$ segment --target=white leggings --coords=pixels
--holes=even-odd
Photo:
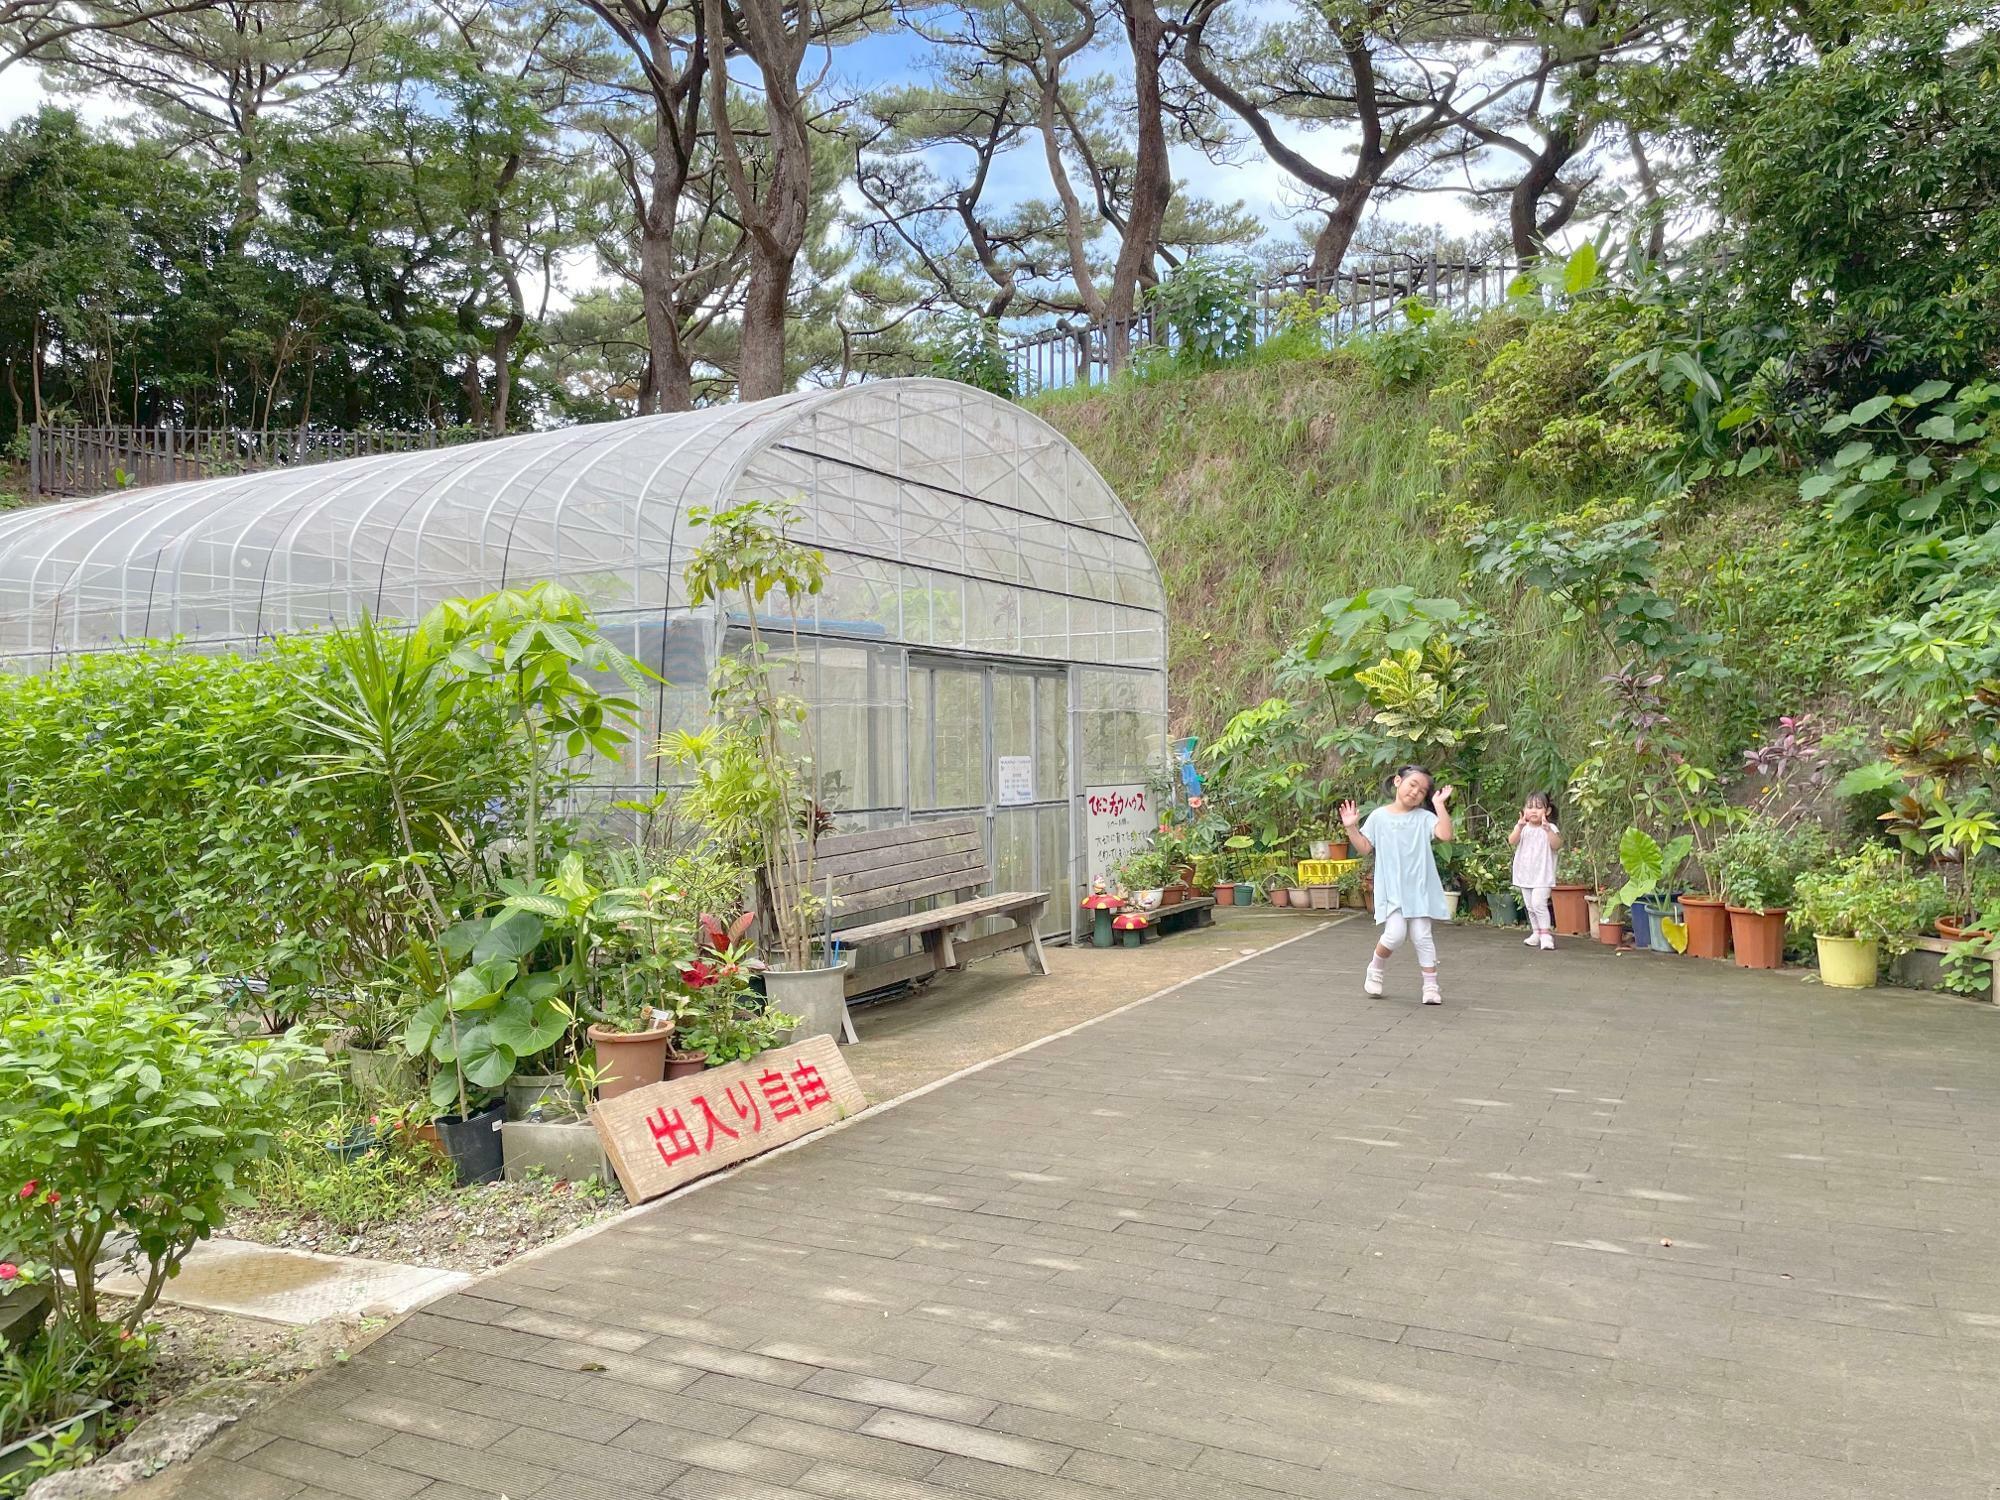
[[[1521,887],[1530,916],[1532,930],[1537,933],[1547,933],[1552,931],[1551,905],[1552,886],[1536,886],[1532,887]]]
[[[1400,913],[1394,913],[1386,919],[1379,941],[1379,947],[1393,952],[1400,947],[1406,935],[1412,936],[1420,968],[1427,972],[1437,969],[1437,956],[1432,934],[1432,919],[1425,917],[1407,918]],[[1379,965],[1384,961],[1378,952],[1375,961]]]

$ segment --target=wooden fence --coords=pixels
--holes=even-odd
[[[1413,297],[1439,309],[1463,314],[1487,310],[1503,302],[1515,269],[1509,265],[1450,262],[1431,257],[1352,266],[1322,277],[1295,272],[1255,287],[1248,332],[1252,348],[1286,328],[1308,295],[1313,298],[1313,318],[1330,338],[1395,328],[1407,323],[1406,303]],[[1111,330],[1122,325],[1132,354],[1146,347],[1174,351],[1174,332],[1149,309],[1120,324],[1060,325],[1003,344],[1016,396],[1103,382],[1111,374]]]
[[[460,432],[300,429],[274,431],[217,427],[158,428],[124,427],[33,426],[29,454],[29,494],[32,499],[80,498],[120,490],[394,452],[425,450],[464,439]]]

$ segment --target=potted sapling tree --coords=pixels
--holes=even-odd
[[[786,534],[804,518],[796,507],[753,499],[722,511],[690,509],[689,524],[708,533],[684,570],[689,605],[727,605],[747,635],[742,650],[721,652],[709,679],[711,722],[700,734],[675,733],[663,746],[665,755],[695,773],[685,808],[756,872],[765,991],[773,1006],[801,1017],[801,1036],[843,1034],[846,964],[828,961],[816,948],[815,926],[826,911],[814,879],[815,846],[830,817],[821,801],[816,762],[799,747],[809,719],[804,701],[782,690],[769,656],[760,609],[774,592],[782,596],[794,619],[801,604],[822,590],[827,573],[824,556]]]

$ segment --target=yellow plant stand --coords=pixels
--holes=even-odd
[[[1341,877],[1358,869],[1361,863],[1359,859],[1340,860],[1304,860],[1297,863],[1298,883],[1300,887],[1329,886],[1337,884]]]

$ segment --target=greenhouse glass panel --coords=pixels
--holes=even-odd
[[[71,655],[175,638],[194,648],[255,650],[276,635],[375,617],[411,622],[444,599],[552,579],[584,597],[610,637],[665,679],[636,694],[640,733],[621,756],[586,767],[601,801],[648,794],[683,778],[652,752],[663,731],[699,728],[708,718],[706,681],[718,640],[735,647],[748,623],[737,600],[690,610],[681,575],[703,535],[689,513],[761,499],[797,507],[794,535],[826,555],[827,587],[793,614],[778,597],[759,606],[769,642],[795,665],[813,742],[841,827],[885,827],[944,812],[983,814],[994,873],[1052,891],[1052,927],[1066,926],[1078,880],[1081,788],[1107,776],[1142,778],[1164,758],[1166,632],[1162,583],[1147,543],[1112,490],[1062,434],[1014,403],[952,382],[889,380],[750,403],[130,491],[0,516],[0,656],[13,671],[44,671]]]

